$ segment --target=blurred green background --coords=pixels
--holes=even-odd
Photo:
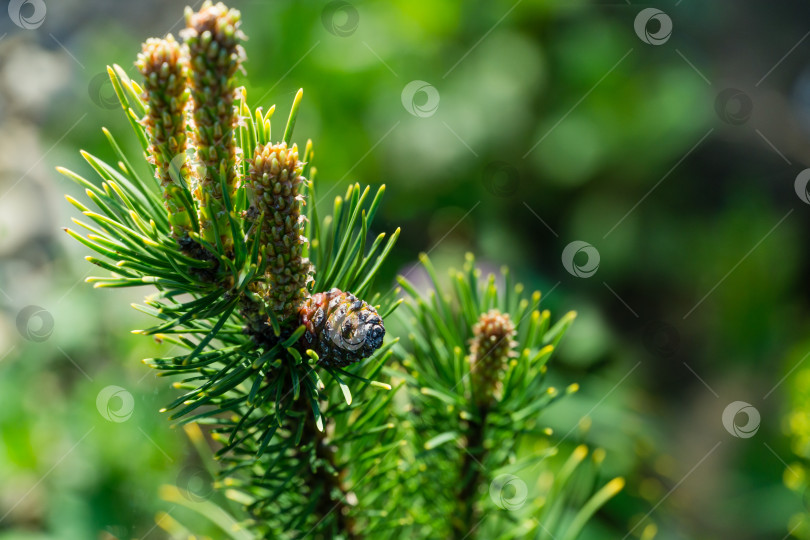
[[[321,199],[342,193],[350,181],[389,186],[376,226],[382,231],[402,226],[402,236],[377,287],[390,287],[397,272],[409,272],[419,252],[429,252],[437,267],[460,266],[467,250],[493,271],[505,263],[528,288],[541,290],[556,317],[571,309],[580,313],[557,358],[557,379],[580,382],[582,390],[543,419],[572,446],[582,441],[605,449],[607,473],[627,476],[628,487],[598,515],[586,538],[636,538],[653,523],[662,539],[749,539],[807,537],[804,459],[810,457],[806,325],[810,260],[803,248],[810,219],[804,169],[810,165],[810,6],[805,2],[664,2],[648,13],[634,2],[542,0],[233,1],[229,4],[242,10],[248,58],[244,80],[252,106],[277,104],[276,118],[285,119],[297,88],[306,89],[295,140],[314,139]],[[181,29],[184,1],[29,0],[0,11],[0,528],[0,539],[164,538],[154,514],[174,509],[156,496],[161,483],[177,483],[192,497],[207,492],[207,478],[184,435],[156,412],[174,392],[137,360],[162,352],[161,346],[128,332],[149,322],[127,306],[145,291],[97,292],[81,281],[97,271],[82,259],[88,251],[61,232],[75,213],[62,197],[78,190],[52,170],[58,164],[87,173],[77,149],[113,158],[99,127],[130,135],[105,74],[106,63],[131,67],[142,40]],[[749,403],[762,416],[758,431],[735,436],[721,421],[734,401]],[[597,261],[582,250],[564,266],[563,251],[573,241],[588,242],[598,254],[598,270],[588,278],[573,274]]]

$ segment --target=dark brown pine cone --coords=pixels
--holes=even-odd
[[[373,307],[349,293],[334,288],[329,291],[315,294],[306,300],[299,310],[299,322],[308,328],[297,344],[304,349],[312,349],[319,355],[321,363],[327,366],[343,367],[359,361],[370,356],[382,345],[385,333],[382,319]]]

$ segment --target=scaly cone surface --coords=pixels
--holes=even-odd
[[[383,323],[375,308],[352,294],[334,288],[327,292],[318,293],[307,299],[299,310],[299,320],[307,329],[299,343],[301,346],[312,349],[319,355],[320,361],[323,365],[342,367],[355,363],[370,356],[382,345],[385,334]]]
[[[184,189],[178,184],[185,183],[190,174],[184,158],[174,160],[178,156],[185,155],[187,145],[185,108],[189,98],[187,86],[188,76],[188,63],[181,46],[170,34],[164,39],[150,38],[143,45],[135,64],[144,78],[144,100],[147,112],[142,122],[149,136],[148,160],[156,166],[156,176],[159,180],[173,235],[178,239],[186,238],[192,227],[192,221],[197,216],[190,216],[182,200]]]
[[[480,315],[478,322],[473,327],[473,337],[470,342],[471,383],[474,400],[479,407],[487,407],[496,396],[502,375],[506,368],[510,358],[517,356],[514,350],[517,344],[514,340],[516,333],[515,327],[508,313],[503,313],[494,309]]]
[[[208,242],[215,242],[215,229],[219,232],[221,242],[227,250],[233,243],[224,204],[224,196],[232,197],[236,183],[236,147],[234,131],[237,121],[237,114],[233,103],[235,95],[235,74],[246,56],[240,43],[245,37],[239,29],[241,16],[239,10],[229,9],[223,4],[206,1],[198,12],[194,12],[188,7],[186,11],[186,28],[181,33],[188,49],[191,72],[190,83],[194,129],[193,143],[199,164],[193,194],[198,203],[201,236]],[[222,192],[223,184],[228,193]]]
[[[259,230],[260,254],[262,261],[267,264],[264,282],[257,282],[253,292],[259,295],[280,320],[285,320],[295,314],[302,303],[308,296],[307,285],[311,280],[312,266],[307,258],[302,256],[307,240],[304,235],[305,219],[301,214],[303,198],[299,193],[299,187],[305,179],[301,174],[304,165],[299,159],[297,146],[287,147],[286,143],[257,145],[250,166],[249,176],[246,181],[247,197],[250,204],[247,218],[257,220],[263,215]]]

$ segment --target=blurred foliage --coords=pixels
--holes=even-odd
[[[789,411],[783,422],[783,430],[790,438],[790,449],[794,457],[784,467],[783,478],[785,485],[803,499],[804,508],[793,515],[789,523],[790,532],[794,537],[804,540],[810,538],[810,490],[810,430],[810,368],[803,364],[809,354],[810,342],[805,341],[797,346],[790,356],[793,365],[801,368],[786,374],[789,396]]]
[[[330,32],[323,15],[327,2],[231,2],[245,13],[250,95],[288,104],[300,86],[308,93],[296,130],[316,140],[323,199],[342,191],[350,180],[389,185],[377,222],[380,231],[403,225],[398,249],[383,272],[390,282],[425,250],[440,269],[473,250],[483,264],[508,264],[530,290],[543,289],[547,309],[580,313],[558,358],[563,384],[577,379],[582,388],[545,418],[558,433],[577,427],[571,441],[606,448],[605,474],[626,476],[629,486],[600,513],[592,538],[611,538],[611,526],[628,529],[660,503],[645,523],[657,522],[658,538],[782,538],[808,503],[782,484],[783,460],[796,470],[779,418],[807,402],[800,390],[789,404],[786,390],[801,383],[801,370],[790,371],[805,355],[808,257],[802,249],[810,215],[792,187],[795,176],[810,163],[805,25],[810,9],[803,1],[684,3],[662,5],[676,28],[666,45],[647,46],[632,31],[638,8],[621,2],[398,0],[353,2],[359,17],[356,29],[344,38]],[[169,398],[133,358],[155,355],[139,340],[110,339],[145,323],[144,316],[118,306],[139,299],[125,291],[103,296],[78,283],[91,269],[57,227],[69,219],[60,195],[71,188],[52,171],[52,164],[77,165],[76,146],[112,159],[96,126],[124,127],[119,112],[104,105],[113,89],[91,84],[109,62],[130,66],[141,37],[177,29],[184,0],[131,2],[49,1],[47,19],[37,30],[21,30],[0,16],[0,283],[3,312],[0,341],[0,538],[94,538],[102,529],[117,537],[160,537],[153,518],[158,509],[174,511],[154,497],[161,479],[181,476],[186,442],[151,412]],[[757,406],[763,423],[754,439],[734,439],[719,421],[725,405],[740,398]],[[559,263],[563,247],[579,238],[598,248],[602,263],[593,279],[575,279]],[[133,416],[124,423],[105,422],[94,407],[99,390],[112,384],[126,388],[136,398]],[[401,91],[412,79],[430,82],[441,95],[437,113],[427,118],[412,117],[401,105]],[[22,338],[16,327],[17,314],[27,305],[40,305],[54,317],[53,335],[40,343]],[[719,93],[733,86],[751,97],[754,110],[740,125],[730,125],[717,111]],[[762,399],[788,373],[788,381]]]

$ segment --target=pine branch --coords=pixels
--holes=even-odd
[[[313,441],[315,459],[321,463],[311,471],[312,481],[319,498],[313,511],[319,524],[333,515],[336,519],[336,528],[338,532],[342,532],[348,540],[355,540],[361,538],[356,531],[356,522],[351,516],[351,509],[350,500],[357,500],[356,495],[344,485],[345,472],[336,461],[336,450],[332,445],[331,439],[324,432],[319,430],[309,415],[304,430],[304,438]]]
[[[469,535],[468,527],[479,522],[479,512],[476,503],[479,487],[485,477],[481,470],[488,454],[485,446],[487,441],[487,421],[490,408],[501,392],[501,380],[510,359],[515,356],[514,349],[517,345],[513,338],[516,334],[515,327],[508,315],[493,309],[481,315],[472,330],[469,359],[470,369],[471,397],[476,409],[476,415],[463,423],[464,440],[462,444],[464,454],[459,477],[460,488],[457,498],[459,505],[459,512],[453,522],[454,537],[461,539]]]
[[[132,81],[118,65],[107,70],[143,155],[127,155],[111,132],[103,131],[116,157],[115,165],[82,151],[97,181],[64,169],[58,171],[85,189],[86,199],[67,198],[84,216],[73,221],[87,232],[65,231],[96,254],[86,258],[106,275],[87,279],[98,288],[149,287],[149,295],[135,308],[157,320],[153,326],[134,332],[181,350],[180,355],[145,359],[143,363],[174,379],[179,395],[162,409],[178,425],[203,425],[217,445],[214,457],[222,465],[215,486],[239,509],[233,512],[211,502],[188,504],[178,500],[176,489],[164,488],[163,497],[198,512],[235,539],[315,535],[326,538],[394,537],[398,536],[508,538],[546,533],[509,527],[517,517],[497,512],[481,493],[500,470],[520,471],[555,453],[556,447],[517,463],[519,434],[540,434],[548,444],[551,433],[536,426],[538,416],[577,385],[560,392],[546,383],[548,360],[575,316],[571,312],[552,326],[549,312],[539,310],[540,293],[524,298],[521,284],[513,287],[505,270],[506,291],[498,291],[493,275],[483,282],[471,256],[462,272],[451,273],[449,293],[443,289],[428,257],[421,258],[434,290],[425,298],[403,277],[412,332],[406,349],[386,335],[385,321],[400,304],[398,289],[383,295],[373,292],[374,280],[400,234],[371,233],[385,191],[353,184],[334,202],[331,216],[318,214],[313,146],[308,140],[301,157],[292,137],[303,91],[294,99],[281,140],[273,140],[271,121],[276,107],[250,109],[245,90],[234,81],[244,59],[238,12],[206,0],[198,12],[188,11],[183,46],[170,37],[147,40],[137,61],[144,85]],[[586,502],[573,497],[569,482],[582,471],[588,449],[579,446],[559,470],[545,506],[529,505],[526,511],[564,540],[574,540],[593,513],[621,488],[621,479],[610,481]],[[153,167],[145,179],[134,172],[137,159]],[[408,411],[395,418],[394,397],[408,404]],[[402,369],[388,368],[396,347]],[[394,388],[379,380],[384,374],[399,382]],[[169,521],[173,530],[188,530],[178,522]]]
[[[85,188],[93,208],[70,196],[68,200],[92,222],[74,221],[90,233],[66,232],[101,256],[87,259],[111,274],[87,280],[99,288],[147,286],[155,290],[135,308],[159,320],[156,325],[136,332],[185,351],[180,355],[143,360],[163,375],[177,377],[178,397],[164,408],[178,424],[205,424],[221,445],[215,456],[223,463],[219,485],[246,510],[241,522],[263,535],[318,526],[310,509],[321,510],[323,525],[337,531],[361,523],[374,528],[386,515],[367,512],[376,504],[350,505],[352,492],[342,479],[359,481],[373,470],[374,444],[395,448],[399,439],[379,395],[391,387],[373,380],[391,354],[379,312],[390,313],[398,304],[392,296],[367,298],[375,276],[399,235],[380,234],[369,247],[366,239],[385,188],[381,187],[373,198],[356,183],[335,201],[335,216],[318,216],[314,189],[313,146],[307,141],[302,162],[291,139],[302,92],[295,97],[281,143],[271,141],[271,118],[275,109],[249,109],[245,90],[235,91],[234,78],[244,57],[238,12],[206,1],[197,13],[188,12],[184,48],[171,38],[148,40],[137,63],[146,81],[139,86],[117,65],[109,69],[113,86],[145,155],[128,157],[111,133],[104,132],[120,160],[117,168],[90,154],[82,154],[101,179],[101,186],[63,168],[59,171]],[[141,158],[153,166],[154,180],[137,177],[130,163]],[[343,504],[337,515],[325,510]],[[185,131],[194,148],[186,147]]]
[[[538,538],[550,531],[551,537],[576,538],[582,528],[579,520],[576,529],[567,521],[572,480],[588,449],[577,450],[566,474],[558,475],[555,494],[548,494],[546,505],[529,504],[524,510],[529,488],[516,474],[555,453],[557,447],[549,442],[549,452],[519,464],[517,456],[522,433],[536,433],[548,440],[551,431],[536,429],[536,418],[562,397],[579,389],[574,383],[562,393],[546,383],[548,360],[575,316],[572,312],[550,327],[550,313],[539,310],[540,292],[524,298],[522,285],[512,285],[508,270],[502,269],[506,290],[499,291],[492,275],[483,281],[470,254],[462,271],[450,271],[450,288],[444,287],[427,256],[420,258],[433,287],[425,298],[406,278],[400,278],[400,284],[410,297],[405,304],[409,316],[403,323],[412,330],[408,349],[398,349],[407,384],[413,388],[410,413],[401,420],[414,423],[414,447],[423,449],[417,458],[422,462],[417,480],[409,479],[409,496],[423,504],[419,511],[433,517],[423,524],[422,533],[430,537],[481,538],[516,538],[524,536],[514,524],[522,517],[533,517],[542,523]],[[615,480],[594,496],[591,513],[621,488],[622,480]],[[506,488],[521,487],[510,496]],[[508,478],[509,482],[499,486],[497,479]]]
[[[458,506],[458,512],[453,514],[451,522],[454,537],[460,540],[469,537],[470,533],[469,528],[480,522],[480,512],[477,506],[478,493],[484,477],[481,471],[482,464],[486,459],[485,434],[488,411],[485,407],[480,412],[480,418],[475,418],[466,422],[464,426],[464,441],[462,442],[464,453],[459,471],[459,487],[456,499]]]

